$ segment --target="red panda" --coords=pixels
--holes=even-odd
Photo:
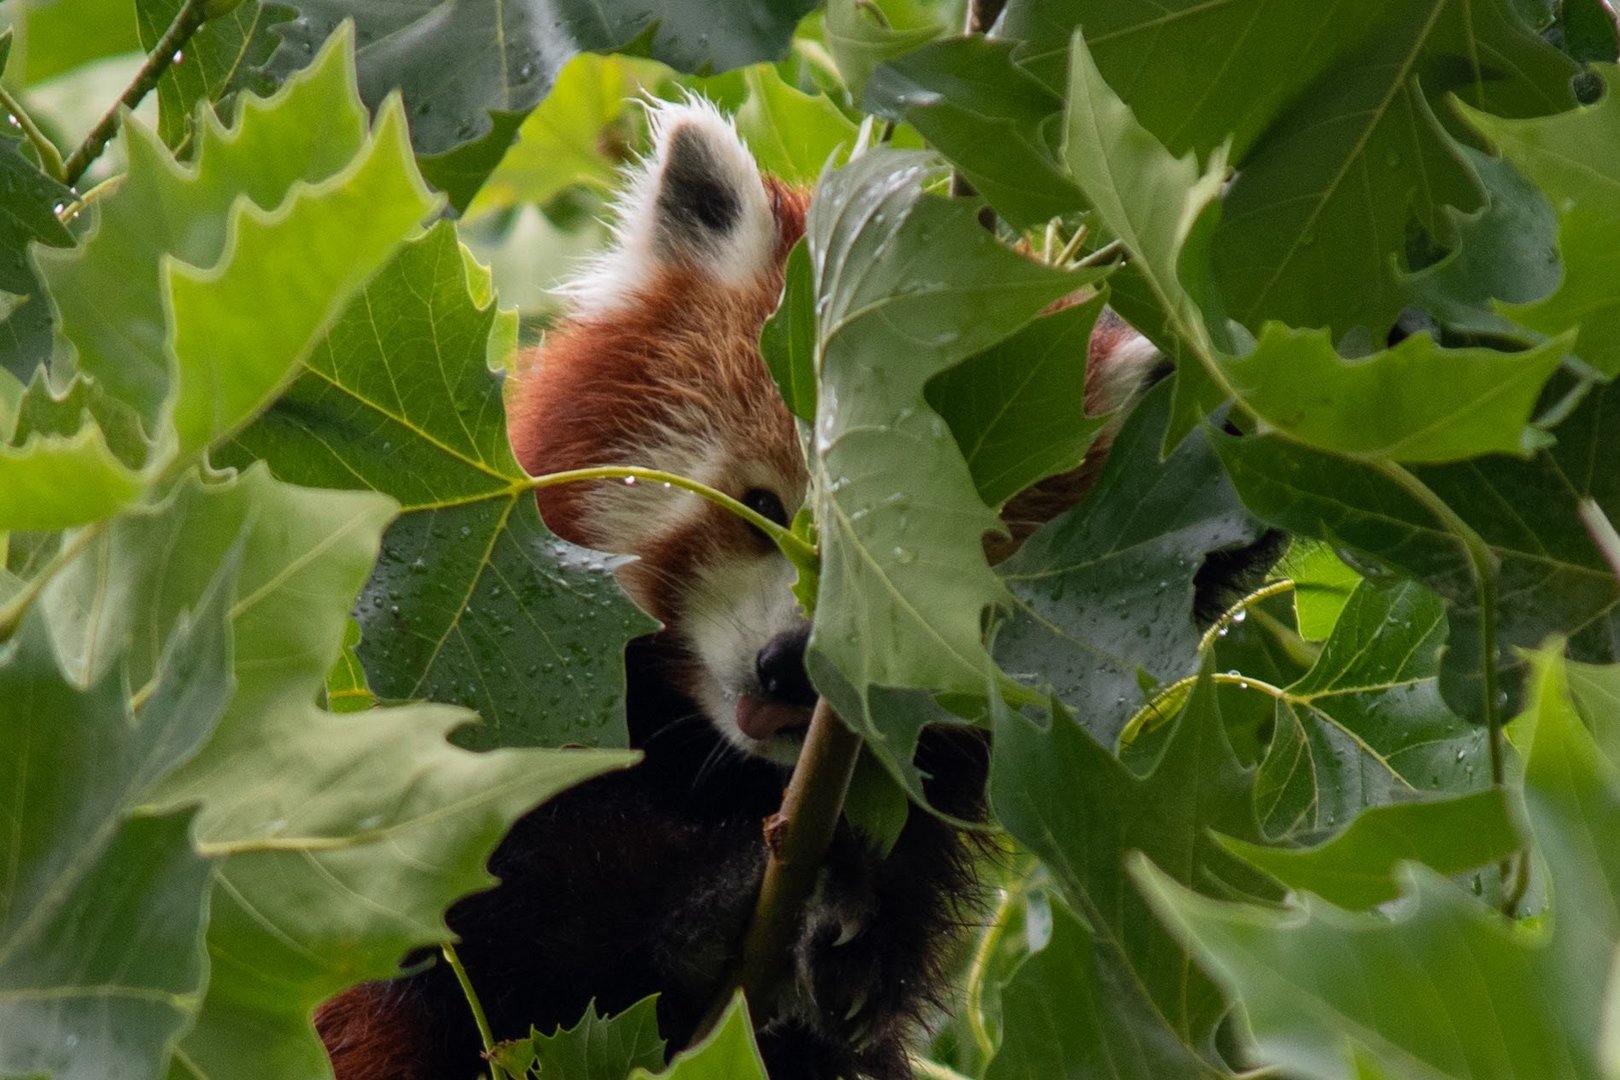
[[[665,627],[627,650],[630,742],[645,754],[636,768],[584,784],[522,818],[489,862],[500,886],[457,903],[446,916],[497,1040],[576,1023],[590,1001],[609,1015],[656,991],[661,1034],[678,1050],[692,1035],[732,966],[765,862],[760,822],[776,808],[816,697],[802,666],[808,627],[789,590],[794,570],[758,530],[702,498],[657,484],[604,481],[541,488],[539,506],[551,530],[580,545],[638,556],[620,571],[622,587]],[[612,248],[569,289],[571,312],[522,367],[509,390],[511,444],[532,475],[600,465],[638,464],[685,475],[728,493],[766,518],[785,525],[804,501],[808,477],[797,430],[758,353],[759,329],[779,298],[785,254],[803,233],[808,193],[761,174],[728,121],[704,102],[653,107],[654,151],[629,181]],[[775,1003],[754,1003],[759,1043],[773,1080],[901,1080],[912,1075],[906,1051],[922,1012],[940,994],[940,962],[973,894],[971,846],[960,830],[927,813],[913,813],[887,859],[842,825],[795,945],[790,984]],[[358,987],[325,1004],[316,1019],[339,1080],[471,1080],[481,1069],[479,1037],[454,975],[428,957],[414,974]],[[986,751],[981,741],[937,738],[922,745],[934,805],[960,817],[980,816]],[[1134,332],[1114,320],[1101,325],[1090,356],[1099,395],[1132,385],[1155,355]]]

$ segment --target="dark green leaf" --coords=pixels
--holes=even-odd
[[[1198,1057],[1169,1032],[1146,1033],[1130,1018],[1151,1015],[1153,1006],[1126,971],[1118,970],[1118,960],[1082,923],[1060,906],[1053,906],[1052,936],[1045,948],[1026,959],[1001,991],[1006,1034],[984,1076],[988,1080],[1199,1080],[1229,1074]]]
[[[933,171],[924,155],[877,148],[823,180],[809,214],[807,245],[816,285],[818,394],[811,460],[822,557],[820,589],[807,663],[819,688],[894,770],[908,767],[870,707],[873,686],[982,694],[993,665],[982,641],[984,609],[1003,600],[1006,592],[985,563],[981,538],[998,520],[983,503],[947,424],[924,400],[925,383],[942,370],[1005,337],[1058,297],[1088,281],[1021,258],[978,225],[972,204],[922,196],[920,185]]]
[[[782,299],[776,312],[769,317],[762,328],[760,350],[785,403],[794,415],[807,422],[813,422],[816,410],[815,348],[816,344],[815,286],[806,245],[802,240],[791,249],[786,262]]]
[[[1489,783],[1485,731],[1456,717],[1441,700],[1436,676],[1447,633],[1443,605],[1433,593],[1413,581],[1362,584],[1351,597],[1310,672],[1277,694],[1275,740],[1262,766],[1257,788],[1258,808],[1270,834],[1329,828],[1349,821],[1366,807],[1409,799],[1419,790],[1462,791]]]
[[[1620,376],[1620,301],[1611,285],[1620,274],[1620,102],[1620,68],[1609,64],[1593,66],[1606,90],[1600,103],[1541,120],[1507,120],[1470,109],[1466,115],[1522,173],[1528,176],[1551,199],[1559,214],[1559,248],[1564,264],[1563,280],[1556,292],[1539,302],[1502,307],[1503,314],[1550,337],[1578,327],[1579,333],[1572,350],[1606,377]]]
[[[1523,1077],[1593,1080],[1609,1074],[1599,1061],[1612,961],[1620,933],[1620,769],[1600,755],[1568,702],[1559,660],[1543,655],[1535,687],[1534,734],[1525,776],[1525,813],[1553,887],[1551,915],[1540,929],[1510,926],[1498,913],[1417,863],[1401,873],[1403,898],[1384,912],[1350,915],[1308,896],[1282,910],[1218,903],[1192,893],[1143,858],[1132,871],[1160,916],[1190,945],[1205,968],[1240,1002],[1254,1052],[1270,1065],[1309,1080],[1355,1080],[1369,1075],[1436,1078]],[[1488,1016],[1488,1037],[1476,1035]]]
[[[50,303],[29,256],[30,243],[41,243],[57,249],[72,246],[73,236],[57,217],[57,210],[73,201],[73,192],[40,171],[21,151],[26,141],[7,132],[0,132],[0,188],[6,195],[0,202],[0,371],[8,372],[20,382],[28,383],[37,368],[48,360],[52,349],[52,320]],[[0,70],[4,70],[4,54],[0,50]]]
[[[1120,433],[1098,484],[1084,502],[1035,533],[1017,554],[997,568],[1017,601],[1012,619],[996,634],[996,657],[1005,670],[1050,684],[1093,736],[1110,746],[1142,700],[1138,672],[1163,683],[1196,671],[1200,631],[1193,618],[1194,578],[1207,552],[1254,540],[1259,528],[1239,504],[1204,436],[1195,432],[1162,464],[1158,454],[1169,410],[1170,387],[1160,385],[1137,407]]]
[[[1607,386],[1591,392],[1571,416],[1553,430],[1559,442],[1528,460],[1499,456],[1414,470],[1414,474],[1483,538],[1500,565],[1495,627],[1506,710],[1513,709],[1525,662],[1513,648],[1535,646],[1551,633],[1569,635],[1572,656],[1591,661],[1612,661],[1620,650],[1620,585],[1583,531],[1569,528],[1578,499],[1591,496],[1611,518],[1620,518],[1620,442],[1612,430],[1620,391]],[[1439,682],[1447,704],[1460,715],[1476,719],[1483,715],[1479,593],[1461,542],[1415,497],[1380,468],[1288,444],[1276,436],[1237,439],[1216,434],[1215,446],[1247,507],[1259,517],[1282,528],[1322,539],[1420,579],[1447,601],[1451,632]]]
[[[284,40],[266,68],[278,80],[297,70],[344,19],[353,19],[362,96],[374,110],[396,87],[403,93],[414,145],[429,178],[441,186],[457,209],[465,209],[485,177],[498,163],[522,119],[549,93],[563,64],[578,52],[613,49],[637,41],[654,57],[684,71],[722,70],[783,55],[799,18],[809,10],[808,0],[750,0],[746,10],[715,0],[678,0],[672,3],[630,0],[605,6],[583,0],[520,0],[504,4],[464,4],[427,0],[357,6],[347,0],[291,0],[297,16],[276,28]]]
[[[1347,828],[1318,846],[1302,849],[1268,847],[1237,840],[1221,840],[1228,849],[1295,890],[1308,890],[1343,908],[1364,910],[1397,898],[1402,889],[1395,876],[1400,862],[1418,862],[1451,876],[1509,856],[1522,845],[1510,813],[1506,794],[1494,788],[1448,799],[1374,807],[1358,815]]]
[[[661,1069],[665,1059],[665,1041],[659,1036],[656,1011],[657,995],[652,995],[611,1017],[599,1016],[593,999],[576,1025],[548,1035],[532,1030],[529,1038],[499,1045],[496,1058],[512,1076],[522,1078],[536,1072],[542,1080],[623,1080],[634,1068]]]
[[[168,68],[158,82],[159,131],[165,144],[178,153],[193,137],[197,104],[208,103],[220,116],[228,116],[232,97],[255,82],[255,70],[267,61],[278,43],[270,28],[288,16],[287,10],[253,0],[245,0],[227,14],[208,19],[185,43],[181,60]],[[183,6],[184,0],[136,0],[136,15],[142,48],[149,51],[157,44]]]
[[[1087,734],[1056,703],[1046,729],[997,707],[990,790],[996,816],[1012,835],[1042,858],[1074,911],[1092,931],[1091,985],[1083,992],[1110,1010],[1097,1028],[1075,1034],[1072,1045],[1086,1060],[1105,1061],[1112,1046],[1129,1059],[1149,1062],[1136,1068],[1143,1075],[1157,1076],[1154,1061],[1169,1070],[1164,1075],[1186,1075],[1193,1048],[1201,1048],[1227,1007],[1214,985],[1188,970],[1182,947],[1158,925],[1140,897],[1126,882],[1125,857],[1138,850],[1174,870],[1177,880],[1207,888],[1218,880],[1260,896],[1269,886],[1215,843],[1209,829],[1259,842],[1261,837],[1252,802],[1253,772],[1240,767],[1227,741],[1211,681],[1199,682],[1150,775],[1138,777]],[[1005,1018],[1010,1043],[1021,1016],[1010,1012]],[[1128,995],[1115,993],[1121,983],[1134,987]],[[1027,1018],[1041,1032],[1044,1022],[1036,1016]]]
[[[1083,198],[1055,160],[1061,99],[1012,61],[1013,44],[973,36],[935,42],[891,60],[876,69],[866,87],[866,106],[895,120],[907,121],[954,164],[979,193],[1017,228],[1033,228],[1081,206]]]
[[[982,501],[995,508],[1038,480],[1076,467],[1109,420],[1085,414],[1085,381],[1089,338],[1102,302],[1099,298],[1038,318],[1003,341],[934,377],[924,388],[929,405],[945,419],[965,457]]]
[[[444,223],[408,246],[364,288],[313,351],[297,381],[260,422],[240,436],[227,460],[262,458],[283,478],[310,485],[385,492],[400,502],[403,512],[384,538],[382,555],[356,611],[363,631],[359,652],[373,692],[385,699],[426,698],[476,707],[485,722],[460,737],[470,745],[624,745],[622,652],[625,641],[655,626],[620,594],[611,573],[619,561],[559,541],[541,524],[530,485],[508,446],[499,379],[487,367],[490,351],[509,342],[510,327],[501,333],[486,273],[470,270],[451,226]]]
[[[163,1076],[172,1046],[196,1010],[207,972],[202,944],[214,864],[192,851],[192,810],[157,816],[139,811],[153,785],[191,756],[211,733],[231,693],[231,635],[225,618],[235,565],[228,557],[194,615],[180,618],[146,684],[147,698],[137,713],[128,703],[128,669],[114,658],[100,677],[81,687],[58,657],[44,612],[33,612],[0,659],[0,735],[8,749],[0,758],[4,829],[0,834],[0,1075],[89,1080],[114,1075],[148,1079]]]
[[[868,79],[879,65],[889,59],[906,53],[948,32],[940,22],[938,13],[920,0],[885,0],[863,3],[856,0],[829,0],[824,18],[826,43],[850,92],[858,99]]]

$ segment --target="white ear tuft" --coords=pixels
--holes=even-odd
[[[770,270],[775,258],[776,224],[770,199],[757,165],[729,120],[705,99],[693,96],[680,103],[654,101],[647,104],[654,150],[632,170],[618,204],[613,248],[589,264],[581,276],[557,290],[570,299],[576,314],[595,315],[626,304],[665,267],[684,265],[700,267],[724,285],[746,286]]]

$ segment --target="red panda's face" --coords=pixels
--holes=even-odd
[[[704,103],[658,107],[653,115],[657,150],[633,178],[622,204],[615,247],[571,287],[573,310],[531,359],[510,393],[512,441],[522,464],[532,475],[599,465],[637,465],[701,480],[784,525],[804,502],[808,475],[794,424],[757,351],[760,326],[777,301],[785,252],[802,232],[806,195],[762,177],[728,122]],[[588,546],[639,557],[620,571],[620,582],[640,605],[663,622],[680,656],[674,677],[722,734],[743,750],[786,763],[794,760],[813,697],[802,671],[806,625],[790,591],[795,571],[769,540],[740,518],[692,493],[654,483],[611,480],[540,489],[541,514],[559,536]]]

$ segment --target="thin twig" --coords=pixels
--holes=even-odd
[[[506,1080],[506,1072],[493,1058],[494,1038],[484,1010],[468,975],[453,946],[447,942],[441,945],[442,953],[453,972],[467,1001],[484,1047],[485,1055],[490,1068],[491,1080]]]
[[[115,105],[109,109],[85,140],[66,161],[62,177],[64,183],[72,186],[99,156],[118,128],[123,108],[134,109],[157,84],[191,36],[207,21],[207,0],[186,0],[166,32],[149,54],[134,78]]]
[[[807,736],[778,813],[765,821],[765,843],[770,855],[737,967],[694,1035],[693,1044],[709,1034],[738,987],[744,991],[755,1019],[761,1022],[771,1014],[777,989],[787,971],[793,935],[833,837],[863,741],[838,718],[824,698],[817,701]]]

